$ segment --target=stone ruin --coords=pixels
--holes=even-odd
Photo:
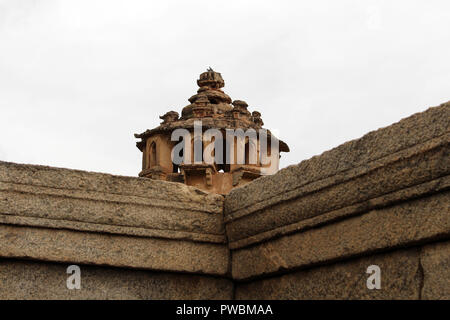
[[[197,116],[212,124],[263,126],[259,113],[248,114],[246,102],[237,101],[231,106],[231,99],[220,90],[225,84],[219,73],[208,71],[200,76],[198,94],[189,99],[191,104],[183,109],[181,119],[175,111],[164,114],[161,126],[140,135],[138,146],[144,153],[143,177],[128,177],[42,166],[0,162],[0,299],[450,299],[450,102],[428,109],[299,163],[253,181],[238,181],[239,189],[213,180],[211,185],[190,180],[187,168],[180,174],[187,184],[170,182],[173,169],[167,161],[167,135],[176,126],[188,127]],[[66,285],[68,268],[72,264],[81,268],[81,289],[70,290]],[[369,270],[381,269],[381,287],[369,287]],[[158,143],[153,161],[149,140]],[[199,169],[203,178],[205,169]]]
[[[199,88],[196,94],[188,99],[190,104],[184,107],[180,118],[178,112],[170,111],[160,117],[163,121],[159,127],[134,135],[141,140],[136,145],[142,153],[142,170],[138,176],[167,181],[180,182],[211,192],[226,194],[234,188],[241,186],[261,176],[261,168],[268,166],[262,164],[259,156],[255,164],[250,163],[248,155],[250,142],[248,136],[245,144],[241,146],[243,152],[246,156],[244,163],[238,164],[236,159],[230,163],[206,163],[202,161],[198,163],[192,158],[189,164],[183,163],[179,165],[174,164],[172,160],[172,150],[179,141],[171,141],[172,132],[177,129],[188,129],[191,133],[190,154],[194,156],[194,122],[201,120],[204,130],[211,128],[219,129],[225,138],[227,129],[262,129],[263,123],[259,111],[248,112],[248,104],[244,101],[238,100],[234,101],[226,94],[222,90],[225,84],[221,74],[210,69],[202,74],[197,81]],[[289,152],[289,148],[285,142],[279,140],[279,152]],[[224,160],[229,160],[225,142],[222,141]],[[234,157],[236,158],[239,146],[237,142],[234,146]],[[203,149],[212,142],[202,141]],[[278,158],[272,174],[278,170]],[[256,142],[256,149],[260,144]]]

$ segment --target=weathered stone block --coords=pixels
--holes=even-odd
[[[236,299],[288,299],[292,300],[303,299],[419,299],[420,295],[422,279],[422,273],[420,265],[420,248],[412,248],[412,249],[374,255],[355,259],[330,265],[322,266],[261,280],[255,280],[249,283],[237,283],[236,292]],[[380,266],[381,289],[368,289],[366,282],[370,275],[366,273],[367,268],[372,265]]]
[[[438,243],[425,246],[422,251],[421,260],[424,276],[422,293],[421,295],[422,299],[443,299],[450,300],[450,241],[445,241],[447,242]]]
[[[402,203],[395,206],[371,211],[365,214],[282,237],[251,246],[232,251],[232,273],[234,278],[241,280],[275,273],[326,262],[379,251],[439,239],[449,238],[450,234],[450,224],[449,213],[450,193],[447,192]]]
[[[424,112],[415,114],[387,127],[369,133],[360,138],[345,143],[310,159],[283,169],[274,175],[260,178],[245,186],[231,191],[226,200],[225,209],[226,215],[235,218],[277,203],[298,197],[302,190],[297,189],[312,183],[331,177],[340,173],[347,175],[346,171],[352,169],[361,174],[371,168],[370,163],[383,165],[383,158],[390,160],[390,156],[418,145],[431,143],[448,144],[449,140],[448,134],[450,129],[450,101],[437,107],[430,108]]]
[[[89,264],[220,275],[227,275],[229,256],[224,232],[222,210],[224,197],[210,194],[182,184],[156,181],[143,178],[125,177],[40,166],[22,165],[0,162],[0,257],[19,258],[25,257],[37,260]]]
[[[148,300],[165,299],[232,299],[233,285],[230,280],[214,277],[171,273],[153,272],[120,268],[111,268],[81,265],[81,289],[69,290],[65,284],[69,275],[65,272],[69,264],[33,262],[29,261],[6,259],[0,259],[0,299],[106,299],[124,300],[133,299],[144,299]]]

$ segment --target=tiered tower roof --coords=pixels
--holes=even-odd
[[[201,120],[203,128],[232,129],[240,128],[244,130],[251,128],[258,130],[264,125],[259,111],[248,112],[248,105],[245,101],[239,100],[232,101],[230,97],[222,91],[225,83],[220,73],[209,68],[207,71],[202,73],[197,81],[199,88],[196,94],[187,100],[191,103],[182,109],[181,118],[178,112],[174,111],[170,111],[159,117],[164,121],[157,127],[139,134],[134,135],[142,140],[137,143],[137,147],[142,151],[145,145],[146,138],[158,132],[171,131],[180,128],[192,129],[194,125],[194,121]],[[289,148],[286,143],[280,140],[280,152],[289,152]],[[271,131],[268,131],[269,136]]]

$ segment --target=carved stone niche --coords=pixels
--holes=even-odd
[[[159,117],[159,118],[164,121],[160,124],[164,124],[176,121],[179,119],[179,113],[174,111],[170,111],[164,114],[164,115]]]

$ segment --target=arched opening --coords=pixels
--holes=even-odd
[[[150,167],[153,167],[157,165],[157,156],[156,143],[154,142],[152,142],[150,146],[150,152],[149,150],[150,158],[149,164],[150,162]]]
[[[269,142],[268,140],[266,144],[261,144],[260,147],[259,151],[259,155],[258,159],[260,164],[264,167],[265,166],[266,168],[271,161],[272,151],[270,140]]]
[[[179,173],[181,172],[179,167],[180,166],[172,162],[173,167],[172,172],[175,173]],[[185,150],[181,149],[179,153],[179,155],[182,159],[184,157],[184,153],[183,151]]]
[[[230,155],[231,154],[227,153],[227,141],[224,139],[222,142],[222,149],[223,147],[222,154],[223,158],[220,164],[217,164],[217,170],[220,172],[225,172],[223,173],[230,172]]]
[[[249,161],[250,157],[249,155],[250,151],[249,142],[247,141],[245,145],[245,150],[244,148],[245,156],[245,160],[244,164],[246,165],[250,164],[250,159]]]

